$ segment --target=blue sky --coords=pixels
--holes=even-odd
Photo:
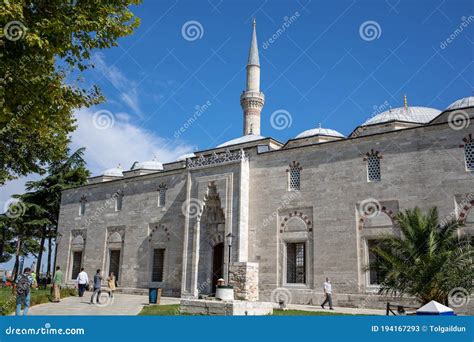
[[[146,1],[134,10],[143,23],[132,36],[119,40],[120,47],[99,53],[105,68],[111,68],[124,77],[127,86],[121,87],[113,77],[104,77],[104,71],[96,69],[87,79],[99,83],[109,101],[98,107],[116,113],[127,113],[128,122],[143,128],[164,139],[171,139],[171,145],[183,144],[194,149],[206,149],[242,134],[242,112],[238,101],[245,84],[245,66],[251,35],[251,18],[256,17],[261,62],[262,90],[267,98],[262,114],[262,134],[285,142],[304,130],[319,125],[337,130],[347,135],[357,126],[372,116],[378,108],[402,106],[405,92],[410,105],[429,106],[442,109],[458,98],[471,95],[473,87],[472,45],[473,27],[472,22],[443,49],[440,45],[473,14],[472,1],[306,1],[172,1]],[[283,108],[291,114],[292,125],[284,130],[274,129],[270,123],[270,113]],[[192,115],[197,105],[204,105],[208,100],[212,105],[176,141],[173,135]],[[202,27],[202,37],[191,42],[183,38],[182,27],[187,21],[197,21]],[[379,25],[378,38],[369,41],[361,38],[360,25],[368,21],[374,21]],[[297,17],[273,43],[263,46],[283,25],[286,17],[293,17]]]
[[[119,46],[108,50],[97,51],[92,56],[97,68],[84,74],[87,83],[99,85],[108,101],[94,108],[78,110],[75,114],[78,126],[72,137],[72,148],[85,147],[88,165],[94,175],[120,164],[127,170],[134,161],[149,160],[155,155],[163,162],[173,161],[178,155],[191,151],[208,149],[242,134],[242,115],[239,98],[245,86],[245,67],[250,42],[252,17],[256,17],[261,67],[261,87],[267,99],[262,113],[262,134],[284,142],[301,132],[319,125],[337,130],[346,135],[373,115],[389,108],[403,106],[403,95],[407,93],[409,105],[428,106],[442,110],[455,100],[473,94],[473,40],[474,14],[472,1],[466,0],[424,0],[318,1],[298,0],[294,1],[166,0],[146,1],[134,9],[142,24],[133,35],[119,40]],[[36,174],[6,183],[0,194],[0,208],[5,207],[11,194],[22,192],[25,180],[36,179]],[[277,110],[288,111],[292,124],[282,130],[271,127],[270,116]],[[176,139],[175,134],[194,114],[196,107],[206,105],[207,109]],[[197,36],[183,34],[183,28],[191,23],[199,31]],[[101,117],[110,120],[98,123],[96,118]]]

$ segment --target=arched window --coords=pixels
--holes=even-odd
[[[115,195],[115,211],[120,211],[122,210],[123,198],[123,191],[119,190]]]
[[[465,160],[466,166],[466,170],[469,171],[474,171],[474,140],[471,140],[465,144],[464,147]]]
[[[158,190],[159,193],[158,198],[158,207],[165,207],[166,201],[166,191],[167,189],[166,184],[163,183],[159,185]]]
[[[289,169],[287,169],[288,175],[288,189],[291,191],[299,191],[300,189],[301,177],[301,172],[302,168],[301,168],[299,163],[298,163],[294,161],[289,165]]]
[[[380,163],[380,159],[382,158],[379,154],[379,152],[372,149],[371,151],[367,153],[365,158],[363,160],[367,162],[367,181],[370,182],[376,182],[381,180]]]
[[[81,216],[85,214],[86,207],[86,203],[87,201],[85,196],[82,196],[80,200],[79,215]]]

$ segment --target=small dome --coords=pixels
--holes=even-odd
[[[224,143],[217,146],[218,147],[222,147],[239,144],[245,143],[262,139],[265,139],[265,137],[263,136],[253,134],[249,134],[235,139],[230,140]]]
[[[180,156],[175,160],[179,161],[185,161],[186,159],[195,157],[195,154],[193,153],[186,153],[188,154],[184,154]]]
[[[416,123],[428,123],[436,117],[441,113],[439,110],[433,108],[425,107],[421,107],[410,106],[406,107],[401,107],[388,110],[377,115],[366,121],[363,125],[370,125],[387,122],[394,121],[400,121]]]
[[[311,129],[304,131],[296,136],[295,139],[320,135],[336,137],[345,138],[345,136],[339,132],[336,131],[331,129],[323,128],[320,127],[318,128]]]
[[[118,167],[114,168],[108,169],[103,172],[103,176],[116,177],[123,177],[123,173],[122,172],[123,170],[121,166],[119,165]]]
[[[163,164],[157,160],[156,156],[153,160],[147,161],[139,162],[134,165],[133,170],[143,169],[148,170],[163,170]]]
[[[451,110],[469,107],[473,107],[474,105],[474,96],[470,96],[468,97],[462,98],[454,102],[447,107],[447,110]]]

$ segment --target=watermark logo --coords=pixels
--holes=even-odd
[[[300,14],[297,10],[293,15],[289,16],[285,16],[283,19],[284,21],[282,25],[273,33],[271,37],[264,41],[262,45],[263,49],[266,49],[278,39],[282,34],[286,32],[286,31],[300,16]]]
[[[372,41],[380,38],[382,31],[381,27],[378,22],[370,20],[362,23],[359,28],[359,34],[362,39],[366,41]]]
[[[174,132],[174,137],[177,139],[189,128],[192,126],[194,122],[200,118],[200,116],[206,112],[212,104],[210,100],[208,100],[202,105],[197,105],[194,107],[195,111],[194,112],[188,119],[179,129]]]
[[[292,115],[287,111],[283,109],[280,109],[275,111],[271,114],[270,121],[272,127],[277,130],[282,130],[291,127],[292,123]]]
[[[22,22],[18,21],[12,21],[7,23],[4,27],[3,31],[4,35],[8,40],[13,41],[17,41],[23,37],[25,37],[24,36],[26,32],[26,28]]]
[[[9,200],[5,202],[4,209],[5,215],[10,218],[18,218],[22,216],[25,212],[26,211],[26,207],[24,203],[20,200],[16,199],[9,199]]]
[[[291,304],[292,298],[292,296],[289,290],[285,288],[275,288],[271,293],[271,294],[270,298],[272,303],[273,302],[279,304],[280,308],[284,308]]]
[[[92,119],[93,119],[93,123],[94,127],[100,130],[105,130],[114,126],[115,120],[114,116],[110,111],[106,110],[100,110],[96,112],[95,112]]]
[[[373,218],[377,216],[379,214],[381,206],[378,200],[377,200],[373,198],[369,198],[362,201],[359,206],[359,211],[361,216],[368,218]]]
[[[460,287],[456,287],[451,290],[448,295],[448,302],[450,306],[455,307],[460,307],[465,305],[468,304],[469,300],[469,295],[468,291],[464,288]]]
[[[461,130],[468,127],[470,124],[470,119],[469,114],[465,111],[459,110],[458,110],[451,112],[448,116],[448,122],[451,129],[456,130]]]
[[[95,306],[100,307],[105,307],[113,304],[114,300],[114,296],[112,296],[110,295],[112,294],[107,291],[101,291],[100,294],[97,295],[97,301],[95,302],[94,303]]]
[[[182,36],[185,40],[190,41],[195,41],[202,38],[204,33],[204,29],[201,23],[197,21],[193,20],[191,20],[183,24],[181,31]]]
[[[462,18],[461,16],[461,22],[457,28],[443,41],[440,44],[440,48],[443,50],[447,48],[449,44],[451,44],[458,36],[462,34],[465,29],[474,21],[474,16],[470,15],[472,16],[467,17],[463,16]]]
[[[195,198],[191,198],[191,199],[185,201],[182,205],[181,209],[184,216],[190,219],[197,218],[201,213],[202,207],[203,209],[204,203],[200,200]]]

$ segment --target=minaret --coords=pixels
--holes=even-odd
[[[264,103],[264,94],[260,90],[260,69],[258,49],[256,33],[256,21],[254,18],[253,23],[253,28],[252,37],[247,66],[246,68],[247,74],[246,90],[241,94],[240,101],[244,116],[244,130],[243,134],[247,135],[251,134],[260,135],[260,116]]]

